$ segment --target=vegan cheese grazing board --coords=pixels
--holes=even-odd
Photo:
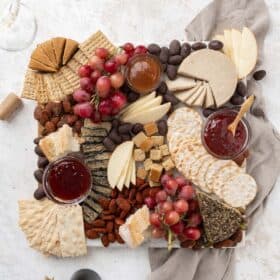
[[[118,47],[113,45],[100,30],[81,43],[69,38],[56,37],[39,44],[32,53],[24,81],[22,97],[34,100],[37,104],[34,113],[34,118],[38,123],[38,136],[34,140],[38,169],[33,172],[38,185],[31,198],[19,200],[19,224],[30,246],[44,254],[60,257],[75,257],[87,254],[87,246],[128,246],[133,249],[142,246],[174,248],[179,247],[192,249],[236,247],[244,244],[247,220],[246,209],[254,199],[259,189],[253,177],[246,172],[246,160],[249,156],[251,134],[250,124],[243,116],[253,102],[254,96],[247,96],[246,79],[251,75],[258,76],[258,72],[254,72],[257,60],[257,45],[254,33],[245,27],[241,30],[227,29],[208,42],[180,42],[174,39],[167,47],[152,43],[147,46],[128,43]]]

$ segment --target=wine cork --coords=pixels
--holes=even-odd
[[[22,102],[22,101],[18,96],[13,93],[10,93],[0,104],[0,120],[7,120],[12,114],[14,112],[21,106]]]

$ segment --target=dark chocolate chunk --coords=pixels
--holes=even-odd
[[[169,51],[170,55],[179,55],[181,50],[181,45],[179,41],[177,40],[172,40],[169,45]]]
[[[35,191],[33,195],[36,200],[40,200],[44,198],[46,196],[42,186],[41,184]]]
[[[161,50],[160,46],[154,43],[153,43],[148,46],[148,50],[151,54],[158,55],[160,55],[158,54],[162,51]]]
[[[142,131],[143,131],[143,125],[139,123],[138,123],[134,124],[134,125],[132,129],[132,133],[137,134]]]
[[[37,145],[34,150],[37,155],[40,156],[44,157],[45,156],[43,152],[39,146],[40,145]]]
[[[38,168],[45,168],[49,163],[48,159],[45,157],[38,157],[38,159],[37,164]]]
[[[34,171],[34,176],[36,180],[40,183],[42,183],[43,174],[43,170],[41,169],[36,169],[38,170]]]
[[[208,47],[210,49],[217,50],[221,50],[223,47],[223,43],[221,41],[217,40],[213,40],[209,42]]]
[[[173,55],[175,56],[170,56],[168,62],[170,64],[174,65],[178,65],[182,62],[183,58],[181,55]]]
[[[193,43],[191,47],[194,51],[206,48],[207,47],[205,43],[201,42],[195,42],[197,43]]]
[[[177,66],[173,65],[168,65],[167,68],[166,73],[168,77],[170,80],[174,80],[176,78],[177,74]]]
[[[264,70],[259,70],[257,71],[253,74],[253,78],[256,80],[262,80],[266,75],[266,71]]]
[[[162,81],[157,89],[157,93],[159,93],[163,95],[167,92],[168,89],[166,83],[163,81]]]
[[[184,58],[188,56],[191,52],[191,47],[189,43],[183,43],[181,47],[181,50],[180,55]]]
[[[162,64],[163,63],[167,63],[169,58],[169,49],[166,47],[162,47],[161,50],[159,57],[159,58]]]
[[[245,97],[247,94],[247,89],[244,83],[245,82],[239,81],[236,88],[236,93],[243,97]]]

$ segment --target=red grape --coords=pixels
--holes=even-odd
[[[171,226],[170,225],[170,229],[173,230],[171,231],[178,235],[182,233],[184,229],[184,223],[181,221],[179,221],[179,222]]]
[[[145,203],[149,209],[154,209],[154,208],[156,204],[156,202],[154,198],[150,197],[146,197],[144,200]]]
[[[201,234],[200,230],[198,228],[192,227],[186,227],[183,232],[183,233],[188,239],[193,240],[198,240],[200,238]]]
[[[79,68],[78,73],[78,75],[81,77],[88,77],[90,76],[92,72],[92,68],[88,65],[83,65]]]
[[[101,121],[101,115],[98,111],[94,111],[92,115],[91,114],[90,118],[94,123],[100,123]]]
[[[74,91],[73,96],[74,100],[79,103],[86,102],[86,101],[90,101],[91,97],[91,95],[87,92],[86,91],[81,89],[78,89]]]
[[[173,211],[173,205],[171,201],[164,201],[166,202],[162,202],[159,207],[160,209],[163,213],[167,213],[171,211],[172,209]]]
[[[94,88],[94,85],[90,78],[86,77],[84,77],[80,79],[80,85],[82,89],[90,93],[91,93]]]
[[[107,49],[103,48],[97,48],[95,51],[95,55],[102,59],[106,59],[108,57],[109,53],[109,51]]]
[[[191,200],[187,203],[189,203],[189,212],[194,212],[198,210],[199,208],[198,202],[195,200]]]
[[[116,60],[117,64],[121,65],[125,65],[127,62],[129,57],[127,53],[124,52],[124,53],[117,54],[115,57],[115,62]]]
[[[165,232],[164,229],[163,229],[156,227],[152,229],[152,237],[155,238],[163,238],[165,236]]]
[[[202,219],[202,218],[200,214],[198,213],[195,213],[191,214],[188,218],[188,226],[194,227],[199,225],[200,223],[201,225]]]
[[[182,176],[177,176],[175,179],[179,187],[183,187],[183,186],[188,184],[188,182],[185,177],[181,175]]]
[[[167,225],[173,225],[179,222],[180,218],[179,214],[175,211],[171,211],[169,212],[165,215],[165,219],[164,220]]]
[[[162,190],[158,192],[157,193],[155,198],[157,203],[166,201],[167,197],[167,193],[163,190]]]
[[[166,175],[165,173],[162,177],[161,175],[161,184],[164,186],[166,182],[170,179],[172,179],[172,177],[166,173]]]
[[[75,105],[73,109],[75,114],[83,118],[88,118],[92,115],[94,110],[92,104],[89,102],[83,102],[85,103],[80,103]]]
[[[112,111],[112,103],[110,99],[105,99],[101,101],[98,106],[98,110],[102,117],[103,116],[110,116],[110,115]]]
[[[114,92],[114,93],[111,97],[111,99],[113,103],[113,114],[115,114],[119,112],[125,105],[127,103],[127,99],[125,95],[120,91],[116,91],[118,92]]]
[[[151,213],[150,216],[150,221],[151,225],[158,227],[162,226],[161,225],[160,217],[158,213]]]
[[[109,73],[111,74],[115,73],[118,69],[118,65],[115,60],[111,59],[111,60],[106,61],[104,65],[104,70]]]
[[[111,82],[109,77],[107,76],[101,76],[97,81],[96,86],[96,90],[99,96],[99,97],[104,98],[108,97],[108,96],[110,92],[111,86]]]
[[[178,197],[186,200],[189,200],[193,198],[195,194],[193,187],[191,185],[187,185],[182,187]]]
[[[174,195],[176,193],[178,186],[178,185],[175,179],[169,179],[169,181],[168,179],[164,185],[164,188],[167,193],[171,195]]]
[[[116,89],[120,88],[124,83],[125,79],[124,75],[120,72],[115,72],[117,73],[112,74],[110,77],[112,87]]]
[[[189,208],[188,201],[187,203],[184,199],[180,199],[175,202],[174,201],[174,206],[175,212],[176,210],[179,214],[183,214],[187,212],[188,210],[188,206]]]
[[[137,45],[134,51],[135,56],[137,54],[143,54],[147,52],[147,48],[146,47],[142,45],[138,45],[138,47]]]
[[[134,51],[134,45],[131,43],[128,42],[123,45],[123,50],[124,48],[125,52],[130,52]]]
[[[99,57],[95,55],[96,56],[92,56],[89,60],[88,63],[91,67],[91,68],[95,70],[100,70],[101,72],[104,68],[104,60]]]
[[[97,80],[101,77],[101,73],[100,70],[95,70],[91,73],[90,77],[93,83],[96,84]]]

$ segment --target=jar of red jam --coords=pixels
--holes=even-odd
[[[125,73],[126,81],[129,87],[133,90],[141,94],[145,94],[151,92],[157,88],[159,84],[161,79],[162,69],[161,63],[157,57],[149,54],[139,54],[132,57],[128,62],[125,69]]]
[[[79,203],[83,201],[88,195],[90,191],[91,187],[92,180],[90,171],[87,167],[82,160],[72,156],[66,156],[53,162],[48,165],[44,172],[43,179],[43,188],[48,198],[53,201],[60,204],[70,204]]]
[[[202,142],[209,153],[218,158],[225,159],[234,159],[240,155],[248,148],[248,144],[250,139],[250,128],[248,122],[243,118],[238,124],[235,135],[235,137],[228,129],[229,124],[231,124],[237,115],[238,111],[231,109],[222,109],[215,112],[208,117],[206,121],[202,130]]]

